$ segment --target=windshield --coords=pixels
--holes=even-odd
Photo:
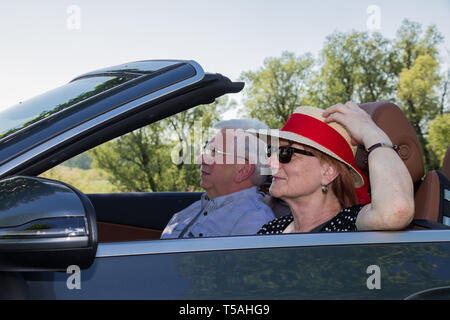
[[[40,120],[48,117],[60,111],[68,108],[80,102],[107,90],[115,87],[132,79],[137,76],[125,75],[121,74],[120,76],[99,76],[82,78],[55,89],[39,96],[0,111],[0,139],[5,137]]]

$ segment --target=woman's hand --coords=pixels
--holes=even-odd
[[[335,121],[345,127],[352,139],[352,145],[362,144],[368,147],[379,142],[390,142],[389,138],[386,135],[373,121],[368,113],[361,108],[354,102],[347,102],[345,105],[341,103],[332,106],[326,109],[322,115],[327,123]]]

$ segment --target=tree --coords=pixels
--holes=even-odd
[[[392,99],[395,95],[396,83],[396,79],[395,75],[398,69],[396,63],[397,53],[393,50],[391,41],[387,39],[383,38],[381,34],[377,33],[370,35],[363,32],[360,36],[360,41],[357,48],[358,54],[356,61],[358,66],[356,74],[356,85],[357,95],[359,103],[380,101]]]
[[[336,32],[327,37],[324,48],[321,52],[320,59],[321,70],[315,82],[317,83],[314,95],[316,99],[316,105],[323,108],[341,102],[354,101],[358,103],[371,102],[390,99],[395,93],[396,54],[392,49],[392,42],[384,38],[378,33],[358,32],[354,31],[349,33]]]
[[[420,24],[408,20],[404,20],[402,25],[398,31],[396,42],[394,48],[398,51],[399,55],[398,65],[400,70],[398,84],[398,105],[403,110],[415,129],[423,149],[424,156],[427,169],[433,169],[434,156],[431,151],[427,146],[426,138],[428,133],[428,122],[434,118],[440,111],[440,103],[438,95],[438,89],[441,84],[441,78],[439,74],[438,50],[437,46],[443,39],[442,35],[438,32],[435,26],[428,27],[424,33]]]
[[[422,145],[427,169],[433,168],[433,151],[427,147],[428,124],[436,115],[446,112],[448,84],[448,74],[442,82],[439,73],[439,56],[438,44],[444,39],[435,26],[430,26],[424,31],[419,23],[404,20],[394,40],[385,39],[381,34],[355,31],[349,33],[335,32],[327,37],[318,62],[309,54],[297,57],[294,53],[284,52],[281,57],[265,59],[262,69],[244,72],[241,77],[247,84],[244,102],[246,114],[264,121],[272,128],[281,128],[296,107],[303,105],[312,105],[324,108],[340,102],[354,101],[360,103],[387,100],[396,103],[404,112],[412,124]]]
[[[395,48],[399,53],[399,69],[407,68],[408,69],[412,67],[418,56],[427,54],[436,59],[439,53],[437,45],[441,43],[443,39],[436,26],[433,25],[428,27],[424,34],[421,26],[419,23],[410,21],[405,19],[396,34]]]
[[[427,147],[435,154],[438,162],[436,165],[438,167],[442,166],[443,159],[448,146],[450,145],[450,113],[445,113],[437,116],[430,122],[429,127]]]
[[[111,174],[110,178],[110,182],[115,185],[122,191],[167,191],[167,184],[173,184],[173,181],[166,181],[172,177],[162,173],[169,169],[170,161],[169,147],[163,143],[160,134],[162,130],[161,122],[157,122],[146,127],[139,129],[106,143],[91,150],[90,154],[94,161],[94,166],[102,169]]]
[[[198,106],[134,131],[108,142],[89,151],[90,156],[94,159],[93,165],[104,170],[109,174],[111,183],[118,187],[122,191],[148,192],[165,191],[192,191],[199,190],[200,177],[198,167],[195,163],[195,159],[186,158],[192,156],[191,147],[196,143],[202,145],[202,141],[194,141],[194,128],[195,124],[201,124],[200,130],[209,128],[213,122],[217,121],[222,113],[226,111],[233,103],[226,98],[222,98],[209,105]],[[180,155],[181,161],[173,161],[173,153]],[[189,152],[181,147],[187,143]]]
[[[450,112],[450,107],[448,93],[450,89],[450,67],[448,67],[445,74],[442,78],[440,105],[440,108],[439,113],[442,114],[445,112]],[[450,53],[447,54],[450,56]]]
[[[244,102],[246,109],[246,115],[264,121],[270,128],[279,128],[285,123],[296,107],[309,104],[309,85],[312,78],[314,61],[313,57],[308,54],[297,57],[294,53],[288,52],[283,52],[281,58],[269,58],[264,61],[264,66],[256,71],[242,72],[241,79],[246,82],[246,87],[244,97]]]
[[[73,168],[78,168],[82,169],[87,170],[91,168],[92,160],[88,155],[87,153],[82,153],[64,162],[63,165]]]
[[[410,69],[404,68],[400,74],[399,79],[399,84],[398,97],[400,101],[400,106],[406,114],[413,126],[423,147],[426,145],[425,137],[427,129],[426,124],[439,113],[439,101],[436,90],[440,80],[438,72],[439,64],[431,55],[426,54],[424,55],[419,55]],[[429,163],[430,157],[425,147],[424,150],[426,163]]]
[[[316,96],[318,100],[317,104],[322,107],[329,106],[340,102],[344,103],[353,99],[356,85],[356,66],[357,52],[359,33],[348,34],[340,33],[334,33],[327,37],[324,48],[321,52],[321,69],[317,83],[319,84]]]

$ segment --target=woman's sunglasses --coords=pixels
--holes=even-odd
[[[267,146],[267,157],[270,158],[273,152],[277,153],[279,162],[282,163],[289,163],[291,160],[293,153],[296,153],[308,156],[314,156],[314,154],[308,151],[291,147],[287,146],[282,146],[278,147],[272,146]]]

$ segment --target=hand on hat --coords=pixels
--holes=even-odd
[[[345,104],[339,103],[328,108],[325,111],[322,115],[327,123],[335,121],[345,127],[351,137],[351,142],[353,145],[360,144],[370,144],[374,139],[377,140],[386,134],[374,123],[369,114],[362,109],[354,102],[348,102]]]

